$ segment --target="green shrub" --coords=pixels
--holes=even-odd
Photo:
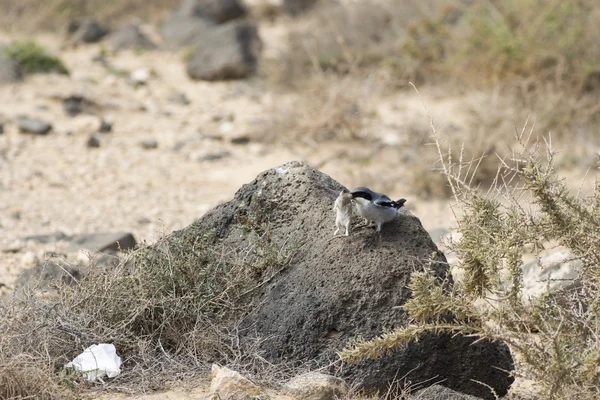
[[[48,54],[44,48],[32,41],[16,41],[3,48],[6,54],[17,61],[22,69],[24,73],[48,73],[53,72],[63,74],[69,74],[68,70],[62,61],[57,57]]]
[[[595,399],[600,388],[600,357],[597,340],[600,330],[600,183],[591,199],[572,196],[554,173],[552,148],[539,143],[529,143],[524,130],[516,137],[522,152],[513,154],[514,166],[505,165],[494,187],[485,194],[469,186],[470,177],[475,171],[445,158],[440,141],[433,130],[445,175],[462,212],[457,222],[462,238],[451,246],[459,258],[458,267],[464,271],[464,278],[449,291],[425,270],[413,273],[410,286],[412,297],[404,306],[414,322],[368,342],[355,342],[342,352],[342,359],[354,362],[366,357],[377,357],[389,349],[406,345],[427,331],[472,335],[505,342],[518,356],[517,373],[540,383],[544,398],[557,399],[568,398]],[[580,273],[582,288],[546,294],[534,300],[523,299],[522,255],[531,250],[538,258],[541,251],[557,244],[567,249],[583,263]],[[488,304],[484,307],[474,305],[482,300]],[[453,321],[446,321],[449,314],[455,316]]]

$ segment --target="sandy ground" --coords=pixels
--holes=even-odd
[[[348,187],[367,186],[388,192],[392,198],[407,197],[407,207],[421,219],[426,229],[451,228],[455,223],[447,200],[417,200],[406,184],[396,150],[380,150],[367,165],[354,161],[362,155],[372,155],[373,149],[360,143],[330,143],[314,146],[252,142],[244,145],[233,145],[230,140],[264,128],[280,100],[263,80],[258,79],[218,83],[194,82],[187,78],[180,55],[160,52],[123,52],[108,58],[112,71],[91,60],[101,52],[101,45],[61,49],[61,39],[43,35],[36,40],[58,53],[72,72],[71,76],[39,75],[30,77],[23,83],[0,87],[0,121],[4,121],[5,133],[0,136],[0,282],[7,286],[0,288],[0,294],[9,294],[19,273],[45,257],[46,252],[62,252],[66,244],[61,242],[44,245],[21,241],[24,236],[57,232],[68,234],[129,230],[140,241],[152,242],[160,235],[185,227],[213,207],[230,199],[241,185],[250,181],[260,172],[292,160],[302,160],[318,167]],[[426,132],[429,123],[420,99],[414,92],[407,91],[373,105],[379,117],[374,133],[382,142],[397,143],[407,140],[408,127],[417,124]],[[432,90],[422,89],[423,98],[440,127],[463,126],[467,117],[461,104],[462,98],[445,98]],[[54,130],[47,136],[24,135],[18,132],[13,120],[20,115],[42,118],[53,124]],[[66,115],[56,97],[80,94],[98,104],[92,112],[73,117]],[[137,396],[141,399],[204,399],[206,389]],[[262,31],[267,56],[277,54],[278,39],[280,30],[266,27]],[[102,117],[114,124],[112,133],[99,134],[100,148],[87,148],[86,142],[96,132]],[[127,82],[129,74],[141,68],[151,72],[147,84],[136,88]],[[168,101],[175,92],[182,92],[190,99],[189,106]],[[157,149],[143,149],[140,143],[150,137],[158,142]],[[226,152],[226,157],[210,161],[205,157]],[[334,158],[342,150],[357,157]],[[0,42],[10,41],[11,37],[0,37]]]
[[[407,197],[409,208],[421,218],[427,230],[452,225],[446,201],[416,202],[411,199],[402,175],[395,151],[377,150],[381,154],[367,165],[359,165],[350,158],[335,159],[340,151],[352,153],[355,157],[372,156],[374,150],[359,143],[330,143],[313,146],[251,142],[245,145],[233,145],[230,139],[258,131],[268,124],[279,98],[259,78],[221,83],[193,82],[186,77],[180,55],[160,52],[124,52],[108,57],[111,70],[91,60],[101,52],[101,44],[62,49],[60,38],[42,35],[34,39],[61,56],[71,72],[71,76],[35,75],[20,84],[0,87],[0,119],[4,122],[5,132],[0,139],[0,282],[5,283],[4,293],[10,290],[21,271],[43,258],[46,251],[61,252],[66,243],[42,245],[20,240],[23,236],[59,232],[67,234],[128,230],[140,241],[153,241],[160,235],[185,227],[216,205],[229,200],[241,185],[250,181],[260,172],[292,160],[302,160],[318,167],[348,187],[363,185],[385,190],[394,198]],[[400,102],[397,98],[376,105],[383,129],[377,133],[391,141],[402,140],[402,127],[397,120],[409,125],[418,117],[426,129],[427,120],[420,99],[409,92]],[[53,131],[46,137],[18,133],[14,121],[20,114],[43,119],[53,124]],[[72,117],[66,114],[58,97],[64,97],[78,93],[97,104],[89,112]],[[100,148],[88,148],[86,144],[90,136],[96,132],[102,118],[114,124],[112,133],[98,134]],[[440,114],[458,117],[456,101],[431,98],[429,102],[436,105]],[[151,71],[147,84],[137,88],[128,83],[130,73],[137,70]],[[168,100],[176,92],[184,93],[190,101],[189,105],[176,104]],[[143,149],[140,142],[151,137],[157,141],[158,149]],[[266,39],[277,36],[263,33],[266,54],[277,53]],[[396,172],[388,180],[385,172],[391,165]],[[225,152],[225,157],[211,161],[205,159]],[[4,43],[14,38],[0,37]],[[391,132],[393,127],[401,134]]]

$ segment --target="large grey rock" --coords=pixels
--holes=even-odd
[[[239,189],[233,200],[215,208],[189,227],[174,235],[197,235],[208,230],[214,233],[214,244],[220,248],[237,249],[242,254],[255,247],[255,236],[238,222],[251,220],[253,226],[268,226],[268,238],[273,246],[293,253],[288,265],[280,272],[263,277],[267,282],[248,295],[253,307],[239,328],[242,345],[253,346],[260,337],[259,349],[266,359],[276,363],[285,362],[323,367],[323,371],[341,377],[363,389],[386,391],[391,383],[399,377],[405,377],[412,382],[441,381],[450,388],[487,399],[492,399],[488,389],[473,380],[480,381],[492,387],[501,396],[505,394],[513,380],[505,371],[513,370],[513,362],[507,346],[475,338],[446,335],[424,335],[404,349],[399,349],[379,358],[344,367],[341,371],[331,368],[330,364],[349,340],[359,336],[370,339],[382,334],[384,330],[406,325],[410,320],[401,307],[409,298],[410,292],[407,287],[412,270],[429,264],[430,256],[435,256],[429,270],[434,276],[451,279],[444,255],[438,250],[416,217],[406,214],[384,225],[380,236],[370,228],[354,229],[351,236],[331,240],[335,218],[331,210],[333,202],[344,187],[326,175],[300,162],[292,162],[262,173],[253,181]]]
[[[426,388],[418,391],[414,393],[410,396],[410,400],[481,400],[481,398],[457,392],[446,387],[438,384]]]
[[[178,49],[188,47],[205,40],[205,37],[215,30],[215,23],[206,19],[189,16],[175,14],[166,21],[161,30],[161,34],[163,41],[163,45],[168,49]]]
[[[42,120],[38,119],[30,118],[25,116],[17,117],[16,123],[18,128],[21,133],[28,133],[32,134],[45,135],[49,133],[52,129],[52,125]]]
[[[0,85],[4,84],[13,83],[17,82],[21,80],[23,76],[19,63],[15,60],[6,54],[0,45]]]
[[[243,16],[246,14],[246,10],[238,0],[183,0],[179,7],[175,12],[176,15],[209,19],[217,23],[223,23]]]
[[[71,243],[67,249],[70,251],[76,251],[80,249],[83,249],[102,252],[109,251],[127,250],[135,248],[136,244],[136,240],[131,233],[123,232],[116,232],[112,233],[97,233],[76,235],[72,238]]]
[[[157,47],[140,29],[138,25],[134,24],[129,24],[111,36],[111,44],[114,50],[131,49],[142,49],[149,50],[154,49]]]
[[[234,22],[219,26],[209,32],[194,46],[192,55],[187,62],[186,69],[190,78],[210,81],[243,78],[255,72],[262,45],[255,25],[247,22]]]
[[[100,40],[108,33],[107,29],[94,20],[89,19],[81,22],[76,22],[72,23],[69,29],[72,33],[70,40],[73,43],[94,43]]]

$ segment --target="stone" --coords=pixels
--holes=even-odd
[[[499,396],[505,395],[514,379],[508,373],[515,368],[508,347],[502,343],[462,336],[425,334],[406,346],[392,351],[374,360],[365,360],[337,371],[330,363],[350,340],[360,337],[368,340],[377,337],[387,330],[407,325],[410,321],[402,306],[411,296],[408,286],[412,270],[426,266],[435,277],[453,282],[444,254],[438,250],[418,218],[406,212],[384,226],[380,235],[370,228],[355,228],[350,236],[331,240],[335,218],[332,206],[343,186],[328,176],[300,162],[291,162],[259,174],[256,179],[240,188],[232,200],[209,211],[191,226],[173,234],[189,236],[209,231],[215,236],[211,239],[218,248],[237,249],[241,252],[255,245],[255,236],[239,223],[246,216],[251,216],[257,225],[268,224],[269,239],[276,248],[290,251],[293,256],[283,270],[269,275],[266,283],[254,290],[245,300],[254,306],[239,325],[240,346],[254,346],[259,341],[257,349],[266,360],[273,363],[311,364],[316,368],[353,383],[359,389],[385,392],[398,377],[405,377],[412,382],[444,382],[450,389],[492,400],[487,388],[475,381],[491,386]]]
[[[209,19],[219,24],[238,18],[242,17],[246,14],[246,10],[238,0],[183,0],[179,7],[175,12],[177,15]]]
[[[76,22],[72,23],[68,30],[73,31],[70,39],[72,43],[93,43],[97,42],[105,36],[108,32],[108,30],[95,21],[90,19],[88,19],[80,23]]]
[[[151,74],[151,71],[147,68],[140,68],[131,72],[130,76],[129,77],[130,83],[135,86],[144,85],[147,83],[150,78]]]
[[[67,115],[74,116],[82,112],[82,104],[84,100],[83,96],[75,95],[71,95],[63,100],[63,109]]]
[[[91,135],[86,143],[87,147],[90,148],[99,148],[101,145],[100,139],[95,135]]]
[[[67,248],[67,251],[75,251],[82,249],[101,252],[112,251],[121,251],[134,249],[137,243],[132,234],[127,232],[116,232],[112,233],[103,233],[81,234],[73,237],[70,244]]]
[[[63,261],[59,260],[48,260],[42,263],[39,263],[23,272],[19,277],[15,285],[15,291],[17,296],[22,296],[28,288],[46,290],[51,289],[53,285],[60,284],[65,284],[69,285],[78,281],[82,275],[79,266],[74,266]]]
[[[43,244],[54,243],[60,241],[66,241],[70,240],[70,237],[62,232],[58,231],[53,233],[48,234],[34,235],[24,237],[23,240],[27,241],[31,241]]]
[[[317,4],[318,0],[283,0],[283,11],[292,16],[296,16],[301,14],[313,8]]]
[[[212,29],[193,47],[192,54],[188,60],[186,66],[187,73],[190,78],[209,81],[245,78],[255,72],[258,64],[258,57],[262,48],[262,44],[258,34],[257,27],[251,22],[232,22]]]
[[[41,135],[45,135],[49,133],[52,129],[52,125],[42,120],[38,119],[31,118],[24,116],[19,116],[16,121],[18,129],[21,133],[25,133]]]
[[[141,31],[139,26],[135,24],[128,24],[117,32],[113,34],[110,40],[112,46],[114,50],[132,49],[151,50],[157,48],[157,45],[153,42]]]
[[[169,102],[173,103],[174,104],[185,105],[189,105],[190,101],[186,95],[182,92],[176,91],[168,98]]]
[[[569,289],[576,288],[581,286],[580,276],[579,272],[583,263],[567,250],[561,250],[540,258],[540,259],[523,265],[523,298],[528,299],[538,297],[547,292],[555,292],[564,289]]]
[[[18,62],[6,54],[0,45],[0,85],[5,84],[15,83],[23,79],[23,74],[20,66]]]
[[[247,396],[255,396],[260,394],[260,388],[238,372],[225,367],[219,367],[218,365],[212,364],[212,376],[210,388],[211,395],[224,399],[243,398],[247,398]]]
[[[158,148],[158,141],[154,138],[146,138],[148,139],[144,139],[141,143],[142,148],[147,149],[154,149]]]
[[[250,137],[246,135],[241,135],[243,136],[238,136],[231,139],[231,143],[233,144],[240,145],[245,145],[249,143],[250,143]]]
[[[113,128],[113,124],[103,119],[100,122],[100,127],[99,125],[98,132],[101,133],[107,133],[111,132]]]
[[[442,385],[437,384],[417,391],[411,394],[409,398],[411,400],[481,400],[481,397],[477,397],[457,392]]]
[[[317,372],[309,372],[293,378],[284,385],[284,390],[298,400],[335,400],[343,397],[347,390],[347,385],[342,379],[329,375]]]
[[[4,125],[1,121],[0,123],[0,135],[3,134],[4,134]]]
[[[200,158],[200,161],[207,161],[207,162],[219,160],[224,158],[230,156],[230,152],[229,152],[225,150],[206,154]]]

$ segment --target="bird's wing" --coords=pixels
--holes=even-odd
[[[381,197],[373,201],[373,202],[376,206],[385,207],[393,207],[395,203],[386,196],[381,196]]]

